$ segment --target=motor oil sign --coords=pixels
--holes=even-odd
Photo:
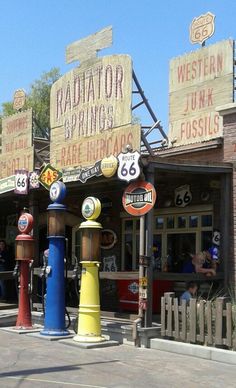
[[[130,214],[134,216],[140,216],[144,215],[150,211],[153,207],[156,201],[156,191],[154,187],[151,183],[144,181],[136,181],[128,186],[123,194],[122,201],[124,209]]]

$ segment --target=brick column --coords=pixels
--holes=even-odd
[[[228,219],[229,225],[229,231],[228,242],[229,246],[227,250],[229,257],[224,257],[224,252],[222,252],[222,256],[223,260],[227,260],[224,267],[225,269],[227,282],[226,286],[229,290],[233,290],[236,297],[236,104],[234,103],[223,106],[216,109],[220,112],[219,113],[223,118],[223,136],[224,140],[223,149],[223,161],[225,162],[232,163],[233,170],[231,178],[230,197],[227,204],[227,198],[220,198],[224,201],[225,205],[230,207],[229,215]]]

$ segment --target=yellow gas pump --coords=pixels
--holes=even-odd
[[[101,203],[96,197],[87,197],[82,204],[82,214],[86,221],[82,222],[80,226],[82,236],[81,261],[82,266],[81,279],[80,300],[78,318],[78,330],[77,334],[73,339],[78,342],[100,342],[106,340],[101,335],[100,308],[99,283],[98,276],[98,272],[100,261],[100,232],[102,228],[102,225],[96,221],[101,212]]]

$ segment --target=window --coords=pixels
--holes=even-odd
[[[190,207],[182,210],[174,208],[156,210],[153,222],[153,250],[154,268],[159,271],[167,270],[169,271],[178,272],[182,270],[184,265],[188,259],[188,255],[196,253],[210,248],[212,235],[213,223],[212,206],[210,205],[203,210],[199,207],[194,206],[192,211]],[[122,222],[122,270],[138,270],[139,244],[139,219],[135,218],[124,218]]]

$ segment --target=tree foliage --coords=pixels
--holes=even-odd
[[[41,77],[33,82],[27,95],[26,102],[24,109],[33,108],[34,126],[34,136],[43,137],[48,138],[50,133],[50,92],[52,84],[60,77],[60,72],[58,68],[52,68],[50,71],[42,73]],[[0,115],[1,119],[4,116],[8,116],[15,113],[12,102],[6,102],[2,104],[2,111]]]

